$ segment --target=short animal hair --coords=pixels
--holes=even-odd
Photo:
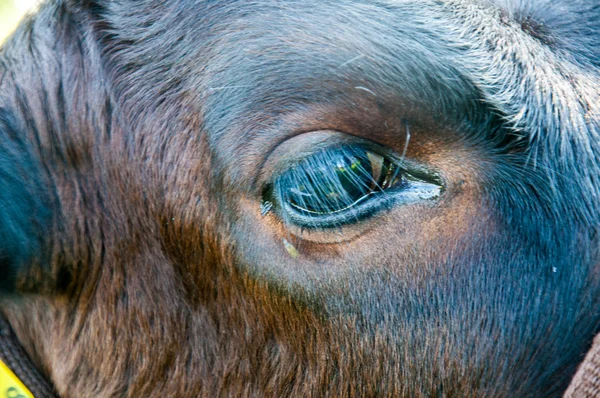
[[[24,21],[0,51],[0,276],[0,310],[33,360],[63,397],[160,396],[512,396],[561,396],[599,329],[599,113],[600,7],[595,0],[304,0],[300,1],[180,0],[49,0]]]

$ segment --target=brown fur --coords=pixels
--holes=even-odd
[[[536,41],[553,34],[533,19],[520,20],[499,5],[473,1],[399,2],[395,6],[356,1],[327,2],[320,6],[222,3],[201,1],[129,2],[54,0],[24,22],[0,53],[0,105],[21,120],[15,130],[40,168],[38,194],[47,198],[51,222],[40,221],[39,244],[17,272],[14,289],[2,299],[1,308],[26,350],[63,397],[360,396],[451,397],[560,396],[597,330],[597,246],[595,208],[585,200],[594,186],[573,157],[564,156],[558,139],[538,136],[528,123],[545,123],[540,132],[559,131],[574,153],[597,123],[595,99],[585,88],[587,63],[565,55],[557,40]],[[441,172],[445,190],[439,200],[389,208],[363,221],[336,230],[310,231],[284,222],[275,211],[261,216],[262,189],[277,172],[285,171],[288,139],[308,140],[310,132],[340,133],[349,140],[360,138],[402,155],[409,125],[411,136],[405,156]],[[496,58],[488,36],[494,28],[499,43],[517,36],[520,48],[550,52],[572,75],[547,72],[549,89],[556,93],[547,116],[543,105],[517,117],[512,108],[526,109],[542,94],[523,89],[507,100],[499,94],[503,76],[486,76],[478,63],[493,58],[488,70],[516,57]],[[565,109],[574,113],[587,106],[586,124],[556,127],[553,116]],[[517,60],[502,71],[507,75],[522,66]],[[564,91],[581,100],[563,105]],[[283,240],[299,253],[291,256]]]

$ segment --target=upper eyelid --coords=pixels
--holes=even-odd
[[[401,169],[410,175],[418,178],[423,177],[441,186],[445,186],[446,182],[441,173],[429,165],[427,167],[405,155],[405,157],[377,144],[371,143],[365,140],[360,139],[353,142],[349,141],[344,143],[338,142],[317,149],[311,154],[299,159],[295,162],[271,176],[270,181],[274,182],[294,168],[303,164],[312,157],[324,152],[360,148],[366,152],[371,152],[382,157],[387,160],[396,165]]]
[[[378,187],[378,181],[373,177],[372,169],[368,170],[361,164],[361,160],[367,160],[367,164],[372,162],[368,155],[370,151],[354,146],[345,146],[343,147],[336,147],[316,153],[283,174],[279,179],[287,179],[289,183],[296,183],[302,186],[309,186],[313,184],[317,184],[312,193],[302,192],[294,186],[288,187],[288,190],[301,198],[322,194],[326,196],[326,193],[320,183],[328,184],[328,186],[342,184],[340,178],[339,169],[350,165],[347,176],[356,178],[348,181],[356,187],[362,189],[368,194]],[[355,171],[353,168],[354,163],[338,163],[341,161],[347,161],[350,160],[358,161],[359,168]],[[337,187],[342,196],[345,189],[342,185]],[[385,162],[385,157],[381,156],[382,162]],[[362,181],[359,177],[367,177]],[[320,177],[324,181],[317,181]],[[366,182],[369,177],[371,182]]]
[[[358,136],[337,130],[317,130],[307,132],[294,136],[289,139],[282,142],[270,152],[260,168],[256,179],[253,183],[257,191],[261,191],[267,184],[272,184],[274,180],[312,155],[323,150],[329,150],[346,146],[361,146],[373,152],[387,156],[395,161],[400,157],[390,149],[381,145]]]

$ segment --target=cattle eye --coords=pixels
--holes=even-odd
[[[435,174],[390,155],[383,155],[363,147],[345,146],[322,150],[309,156],[281,175],[274,182],[274,190],[270,190],[267,194],[279,209],[284,220],[305,228],[318,227],[323,228],[334,227],[361,220],[383,209],[402,203],[406,204],[435,198],[441,193],[441,183]]]
[[[280,180],[282,187],[286,188],[285,199],[288,204],[298,211],[320,215],[336,213],[350,208],[367,199],[370,195],[401,183],[403,178],[401,171],[397,166],[381,156],[366,150],[338,150],[320,152],[306,160],[296,168],[283,175]]]

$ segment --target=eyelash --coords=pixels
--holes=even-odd
[[[310,157],[296,167],[283,175],[278,182],[283,194],[282,199],[298,211],[309,214],[322,215],[339,213],[351,208],[375,193],[382,191],[397,183],[401,176],[398,167],[381,156],[377,155],[372,152],[354,148],[343,148],[320,152]]]
[[[345,146],[325,149],[310,156],[279,176],[273,183],[268,185],[263,193],[261,212],[265,214],[273,209],[280,215],[285,224],[293,224],[304,229],[325,229],[338,227],[364,219],[399,202],[411,203],[420,200],[436,198],[441,192],[442,185],[436,175],[416,166],[410,172],[404,163],[360,146]]]

